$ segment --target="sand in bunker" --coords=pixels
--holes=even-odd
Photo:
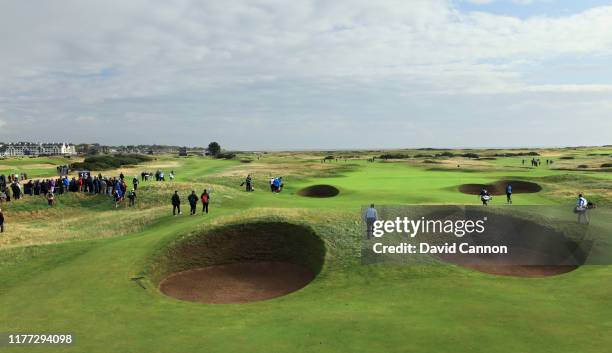
[[[523,193],[535,193],[539,192],[543,189],[539,184],[527,181],[507,180],[501,180],[503,181],[498,181],[492,184],[463,184],[458,187],[459,191],[466,194],[479,195],[482,189],[485,188],[492,195],[504,195],[508,184],[512,185],[512,190],[514,194]]]
[[[305,267],[285,262],[256,262],[254,263],[238,263],[205,267],[172,274],[160,283],[160,290],[167,295],[182,300],[205,303],[223,304],[251,302],[279,297],[301,289],[314,279],[314,273]]]
[[[573,271],[579,267],[575,259],[571,258],[570,254],[566,254],[567,258],[556,259],[548,254],[538,251],[527,249],[512,249],[512,260],[493,257],[471,258],[469,260],[461,255],[452,255],[448,254],[439,257],[444,260],[471,269],[486,273],[505,276],[526,277],[542,277],[558,275]]]
[[[318,197],[322,198],[327,197],[333,197],[338,195],[340,191],[336,187],[329,185],[322,184],[320,185],[316,185],[310,186],[302,189],[297,193],[301,196],[310,197]]]
[[[488,218],[487,230],[482,235],[474,234],[467,234],[456,242],[467,244],[471,246],[496,246],[503,245],[507,247],[507,253],[447,253],[438,255],[442,260],[483,272],[492,274],[522,277],[537,277],[559,275],[575,270],[585,262],[587,255],[580,244],[584,237],[583,230],[578,229],[561,231],[526,219],[509,215],[491,214],[484,212],[473,212],[468,218]]]

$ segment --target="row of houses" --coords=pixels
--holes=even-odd
[[[19,142],[17,143],[0,144],[0,156],[4,157],[25,156],[54,155],[75,155],[77,152],[74,145],[67,143],[41,143]]]

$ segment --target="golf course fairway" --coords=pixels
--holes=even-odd
[[[0,237],[0,332],[73,333],[73,345],[13,347],[0,347],[3,352],[295,352],[478,352],[601,353],[612,346],[612,265],[586,265],[560,275],[528,278],[488,274],[451,264],[401,266],[361,264],[362,208],[369,205],[480,205],[480,197],[458,191],[461,184],[492,184],[500,180],[525,180],[542,186],[540,192],[514,194],[512,208],[527,205],[559,205],[571,210],[580,191],[600,206],[590,214],[594,226],[612,229],[612,213],[609,208],[612,173],[523,166],[520,157],[498,158],[467,167],[468,159],[434,164],[415,159],[368,162],[368,154],[323,163],[317,153],[270,153],[248,163],[199,157],[160,156],[156,161],[132,168],[130,172],[156,168],[173,169],[176,180],[141,182],[136,207],[115,207],[108,197],[77,194],[60,195],[52,210],[41,200],[29,196],[2,206],[7,219],[5,232]],[[176,299],[163,293],[159,285],[169,274],[200,267],[238,261],[283,261],[304,267],[313,275],[302,285],[273,298],[233,304],[218,304]],[[210,213],[190,216],[185,200],[182,216],[172,216],[170,198],[176,189],[184,200],[193,189],[198,195],[206,188],[211,191]],[[314,185],[330,185],[339,192],[327,197],[304,197],[299,191]],[[269,177],[283,175],[284,187],[281,193],[270,193]],[[253,176],[255,192],[246,192],[240,184],[249,172]],[[492,198],[491,206],[505,207],[505,195]],[[566,152],[549,149],[547,158],[556,159]],[[601,243],[610,246],[612,234],[599,234]],[[576,150],[578,164],[592,150]],[[227,251],[230,241],[218,241],[224,233],[235,247]],[[304,243],[291,247],[293,236]],[[118,171],[99,171],[105,175],[118,175]],[[256,251],[238,251],[251,245]],[[283,223],[293,231],[282,231]]]

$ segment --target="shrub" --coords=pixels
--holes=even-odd
[[[71,164],[71,169],[76,170],[105,170],[118,168],[127,165],[135,165],[144,162],[153,160],[151,157],[137,154],[119,154],[115,155],[99,155],[86,157],[83,162],[79,162]]]
[[[208,146],[208,150],[209,154],[215,157],[217,157],[221,152],[221,146],[216,142],[210,142]]]
[[[385,159],[405,159],[410,158],[410,155],[398,153],[385,153],[387,154],[383,154],[378,158]]]
[[[236,157],[236,154],[233,152],[220,152],[214,156],[217,158],[220,159],[232,159]]]
[[[560,159],[565,160],[571,160],[576,158],[572,156],[562,156],[564,157],[560,157]]]
[[[479,158],[479,155],[475,153],[466,153],[461,155],[463,156],[461,157],[470,158],[475,158],[475,159]]]
[[[588,168],[588,165],[582,164],[577,166],[579,168]]]
[[[536,152],[530,151],[532,152],[523,152],[513,153],[509,152],[505,153],[499,153],[492,155],[495,157],[510,157],[529,156],[540,156],[540,154]]]
[[[600,166],[603,168],[612,168],[612,163],[605,163]]]

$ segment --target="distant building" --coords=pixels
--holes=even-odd
[[[186,147],[182,147],[180,148],[179,149],[179,156],[182,157],[188,156],[187,148]]]
[[[8,157],[23,156],[55,155],[72,155],[76,154],[76,149],[74,145],[65,143],[41,143],[19,142],[17,143],[11,143],[0,145],[0,156]]]

